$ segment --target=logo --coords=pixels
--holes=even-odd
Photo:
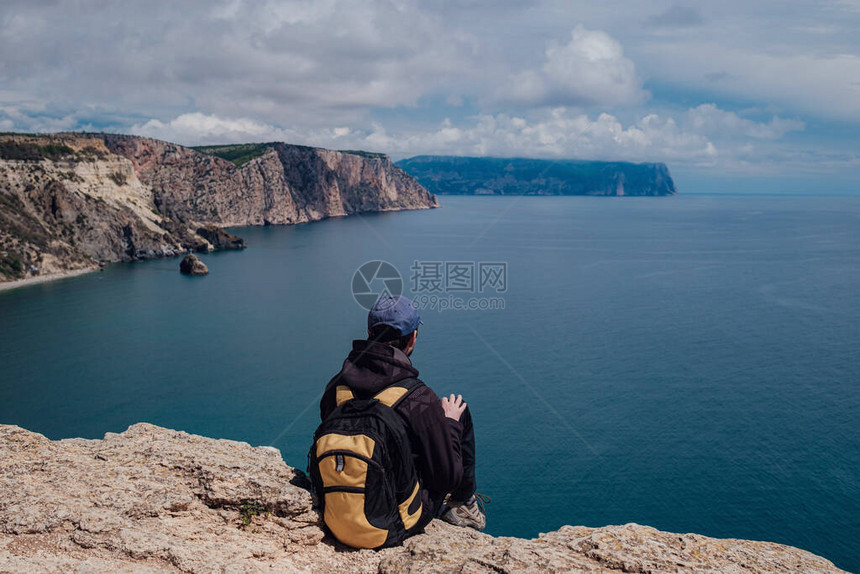
[[[356,302],[366,310],[370,310],[381,296],[392,296],[401,295],[403,290],[403,280],[398,270],[391,264],[385,261],[375,260],[364,263],[355,271],[352,281],[352,293]]]

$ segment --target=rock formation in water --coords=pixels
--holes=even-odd
[[[434,521],[423,534],[408,539],[402,546],[379,551],[347,549],[324,535],[303,474],[285,465],[277,449],[202,437],[139,423],[121,434],[107,434],[103,440],[69,439],[55,442],[15,426],[0,426],[0,572],[28,573],[105,572],[213,572],[416,573],[581,572],[696,573],[707,572],[830,573],[843,572],[825,559],[799,549],[772,543],[668,533],[635,524],[597,528],[566,526],[532,540],[492,536]]]
[[[231,226],[298,223],[364,212],[437,207],[436,199],[385,156],[360,152],[342,152],[278,143],[253,145],[258,152],[239,165],[221,157],[166,142],[132,136],[100,134],[62,134],[42,135],[0,134],[0,281],[96,267],[101,263],[136,260],[178,255],[192,248],[197,251],[244,246],[240,239],[221,233],[219,228]]]
[[[440,156],[419,156],[397,162],[398,166],[414,177],[431,192],[439,194],[478,195],[538,195],[663,196],[678,193],[666,164],[654,163],[600,162],[596,161],[483,158]]]
[[[180,263],[179,269],[182,274],[191,275],[209,275],[209,269],[197,256],[192,253],[187,253]]]
[[[203,227],[197,229],[196,232],[199,236],[206,240],[208,246],[204,244],[200,250],[208,250],[209,247],[215,250],[240,250],[245,248],[245,244],[243,239],[231,234],[216,226],[211,225]]]

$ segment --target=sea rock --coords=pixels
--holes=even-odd
[[[209,268],[194,254],[189,252],[183,259],[180,264],[180,272],[189,275],[205,275],[209,274]]]
[[[567,526],[532,540],[491,536],[436,521],[401,546],[378,551],[348,549],[324,535],[304,474],[286,465],[277,449],[203,437],[140,423],[119,434],[108,433],[102,440],[69,439],[56,442],[15,426],[0,425],[0,572],[201,572],[428,573],[467,572],[621,572],[830,573],[841,572],[828,561],[803,550],[767,542],[715,539],[693,534],[673,534],[634,524],[596,528]]]

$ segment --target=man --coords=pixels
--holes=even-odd
[[[421,486],[422,513],[418,523],[418,530],[440,514],[442,519],[453,524],[484,530],[485,518],[482,507],[487,498],[475,493],[475,439],[470,411],[460,395],[440,399],[429,386],[422,384],[394,407],[405,421]],[[419,373],[413,366],[409,357],[416,346],[420,317],[411,300],[401,296],[382,296],[368,313],[368,340],[353,340],[353,348],[344,362],[342,370],[328,383],[320,404],[321,419],[325,420],[336,407],[336,387],[345,385],[359,398],[370,398],[383,389],[405,379],[417,378]]]

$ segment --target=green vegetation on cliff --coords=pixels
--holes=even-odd
[[[274,144],[266,143],[261,143],[257,144],[216,145],[212,146],[199,146],[190,148],[202,153],[218,157],[232,162],[237,166],[241,166],[246,163],[263,155]]]
[[[387,154],[382,153],[365,151],[361,150],[338,150],[340,153],[354,155],[361,157],[372,159],[383,159],[388,157]]]
[[[45,159],[54,161],[59,159],[64,156],[74,155],[74,150],[66,145],[49,143],[44,145],[9,140],[7,141],[0,141],[0,159],[30,161],[41,161]]]
[[[277,143],[253,143],[251,144],[237,144],[202,146],[198,146],[190,148],[199,152],[221,158],[230,161],[238,167],[239,167],[252,160],[262,156],[267,150],[278,145]],[[341,153],[358,156],[369,159],[383,159],[388,156],[383,153],[371,152],[360,150],[337,150]],[[311,151],[316,151],[318,148],[293,144],[289,147]]]

